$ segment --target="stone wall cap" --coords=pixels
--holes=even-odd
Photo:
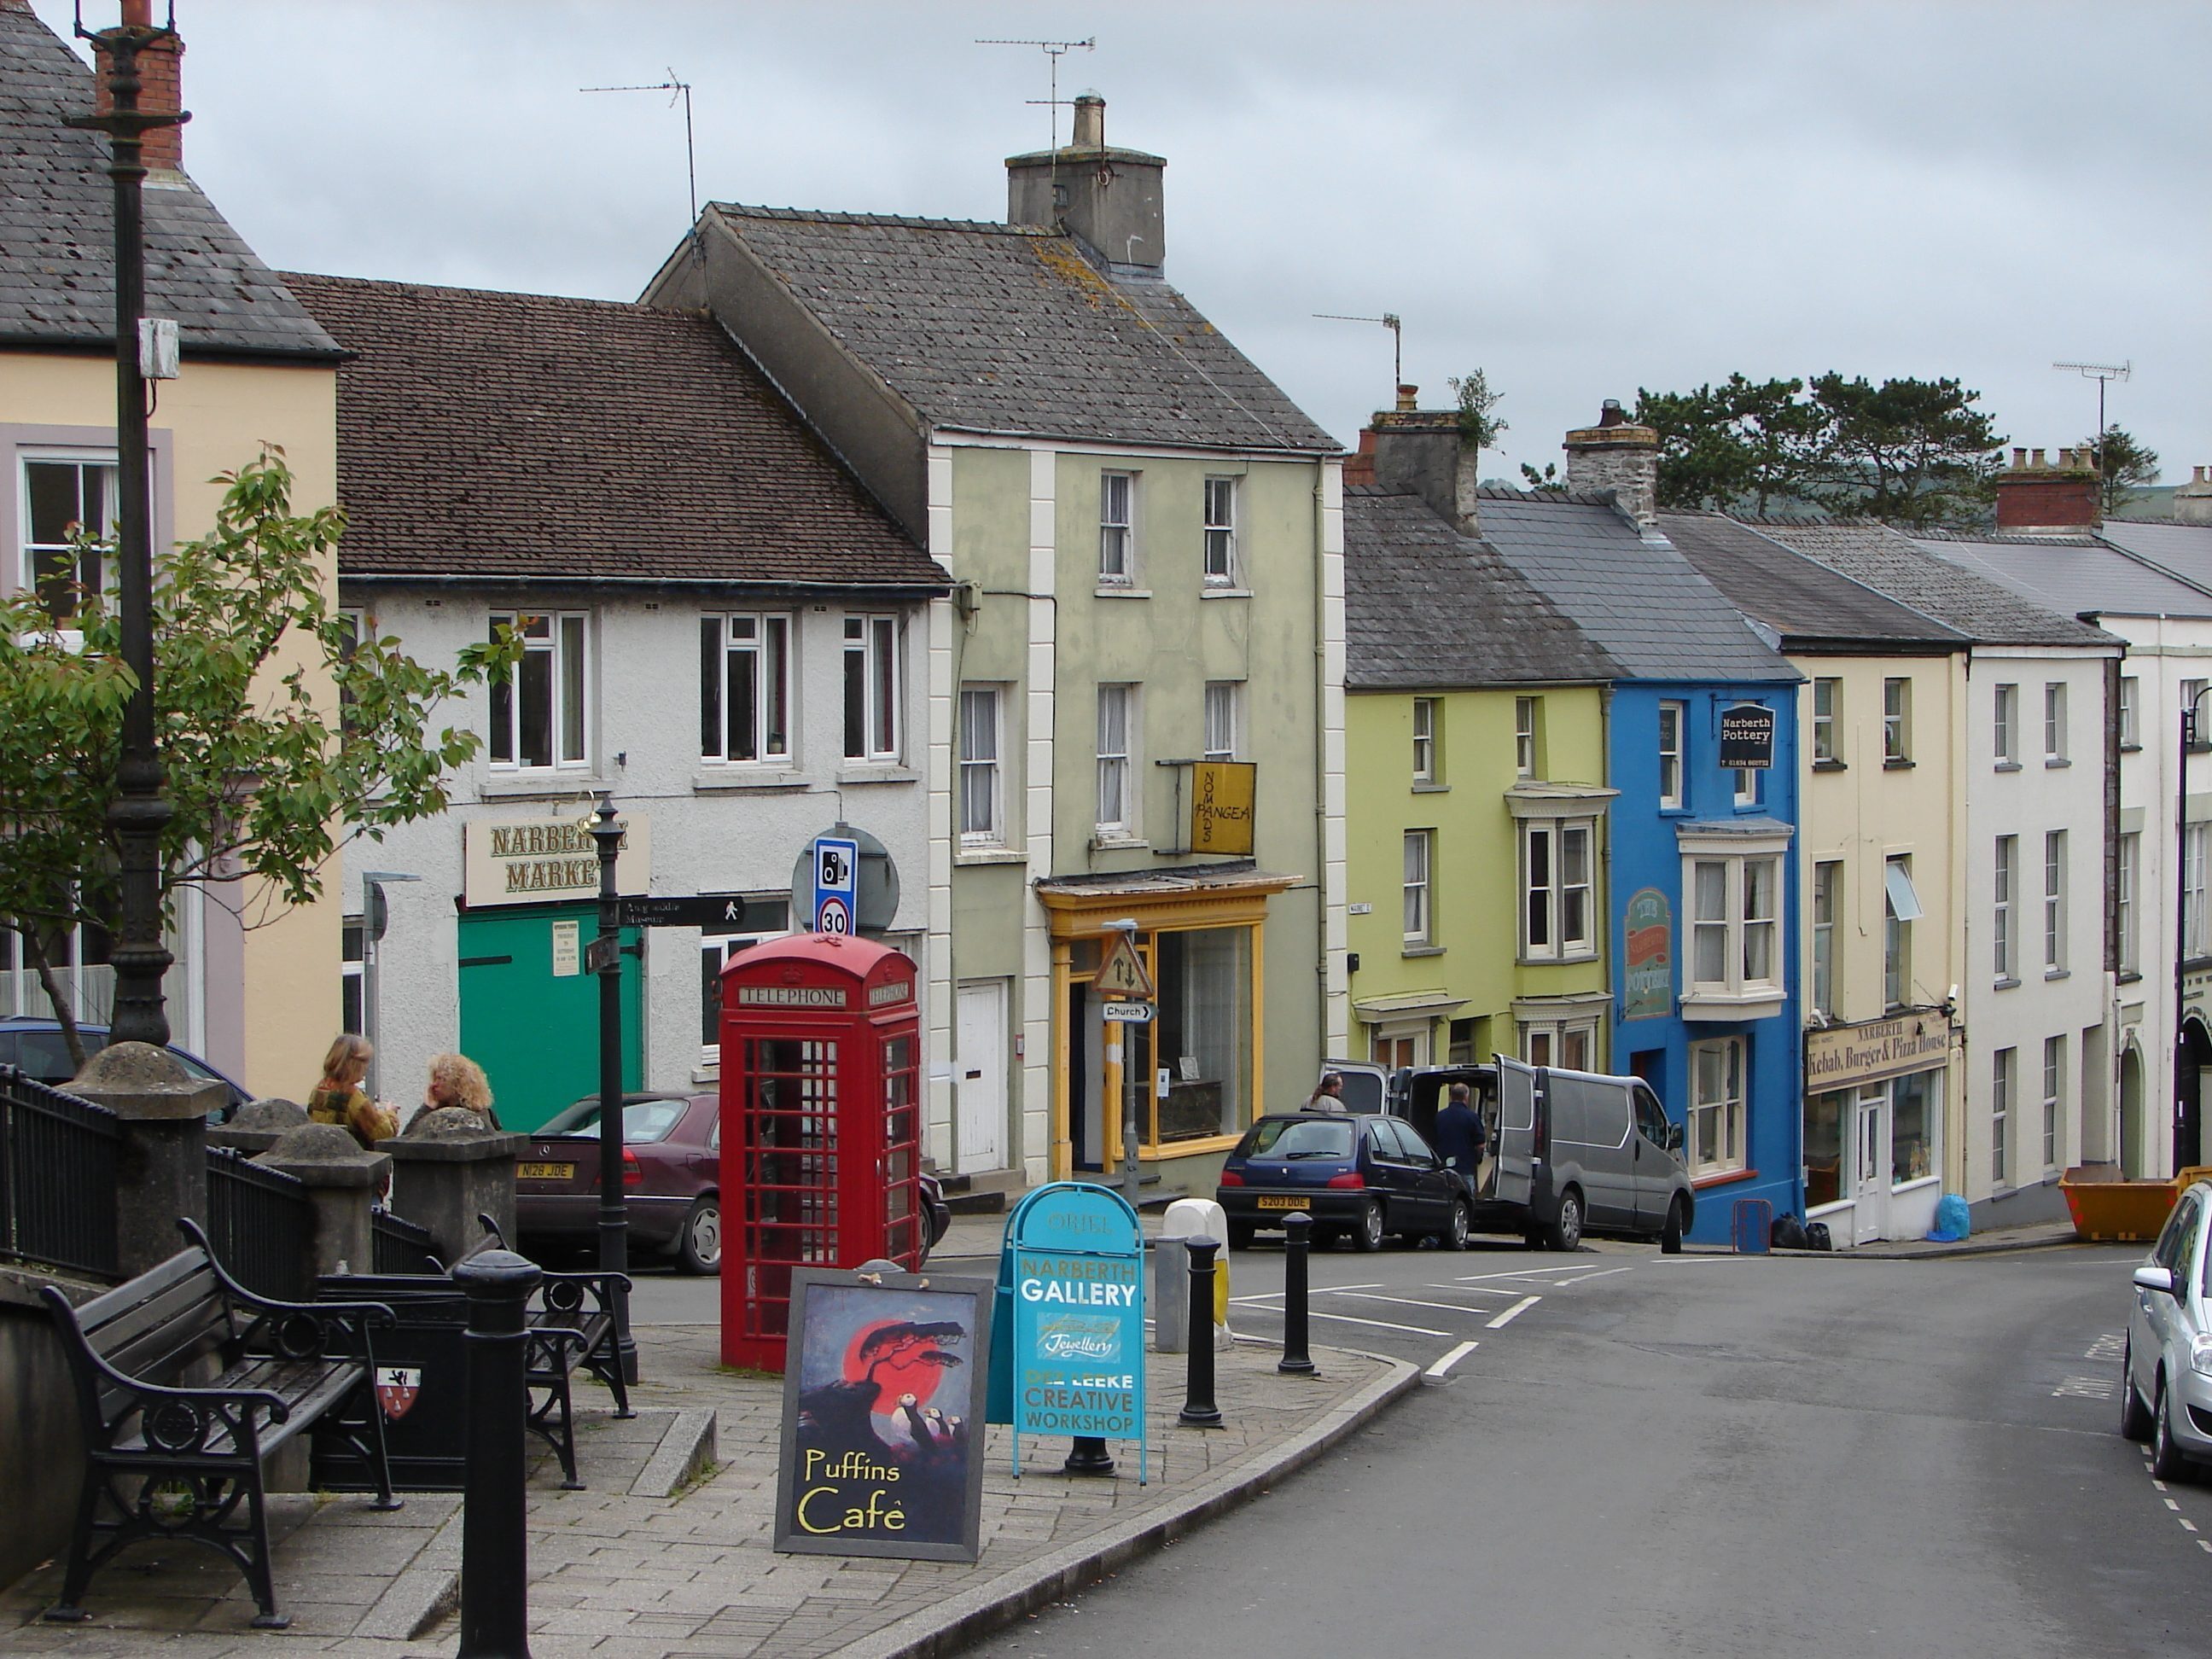
[[[307,1124],[309,1121],[305,1107],[285,1097],[258,1098],[240,1108],[227,1126],[233,1130],[264,1131],[276,1133]]]
[[[382,1152],[363,1150],[348,1130],[337,1125],[307,1123],[285,1132],[269,1150],[251,1161],[292,1175],[315,1187],[368,1187],[380,1183],[391,1159]]]
[[[491,1127],[482,1115],[466,1108],[447,1107],[419,1115],[403,1136],[380,1143],[380,1149],[405,1162],[468,1162],[517,1158],[530,1137]]]
[[[75,1079],[64,1086],[69,1091],[131,1119],[170,1119],[204,1118],[222,1106],[228,1092],[219,1080],[195,1079],[175,1056],[165,1048],[139,1042],[110,1043],[92,1055]]]

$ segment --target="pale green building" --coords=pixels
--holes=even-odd
[[[1118,1168],[1124,1092],[1135,1102],[1143,1166],[1163,1187],[1211,1193],[1221,1155],[1267,1103],[1304,1098],[1322,1057],[1347,1040],[1343,954],[1342,509],[1339,447],[1163,279],[1162,160],[1104,144],[1103,101],[1085,95],[1069,148],[1009,160],[1009,224],[711,206],[648,289],[648,302],[711,311],[957,584],[902,641],[894,672],[926,677],[928,725],[819,784],[845,793],[898,772],[927,777],[932,861],[900,879],[928,887],[926,973],[928,1153],[944,1169],[1010,1185]],[[1115,923],[1128,923],[1158,1018],[1144,1026],[1103,1019]],[[1132,1065],[1115,1063],[1121,1030],[1131,1031]]]

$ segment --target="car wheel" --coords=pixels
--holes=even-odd
[[[684,1220],[678,1238],[678,1258],[683,1271],[694,1275],[719,1273],[721,1251],[720,1215],[718,1198],[703,1194],[695,1201]]]
[[[1572,1254],[1580,1248],[1583,1231],[1583,1201],[1579,1190],[1570,1186],[1561,1194],[1558,1215],[1546,1231],[1546,1243],[1553,1251]]]
[[[1663,1254],[1673,1255],[1681,1253],[1685,1229],[1684,1202],[1678,1194],[1672,1200],[1660,1237],[1661,1249]]]
[[[2153,1475],[2157,1480],[2171,1482],[2182,1479],[2186,1470],[2185,1461],[2172,1435],[2170,1417],[2171,1407],[2163,1376],[2157,1382],[2153,1410],[2151,1464]]]
[[[1384,1212],[1381,1200],[1370,1198],[1365,1201],[1352,1236],[1353,1247],[1356,1251],[1368,1253],[1378,1250],[1384,1238]]]
[[[2124,1355],[2121,1383],[2121,1416],[2119,1430],[2124,1439],[2141,1444],[2152,1436],[2152,1419],[2132,1382],[2131,1341],[2130,1337]]]
[[[1232,1221],[1228,1223],[1226,1230],[1228,1248],[1233,1251],[1243,1251],[1250,1249],[1255,1236],[1255,1225],[1251,1222]]]
[[[1449,1250],[1462,1251],[1468,1249],[1472,1225],[1469,1206],[1464,1200],[1454,1202],[1449,1225],[1437,1236],[1440,1246]]]

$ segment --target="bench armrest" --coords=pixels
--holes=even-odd
[[[366,1301],[298,1303],[268,1297],[243,1285],[223,1267],[198,1224],[188,1218],[179,1218],[178,1225],[187,1239],[206,1253],[210,1267],[229,1298],[269,1317],[270,1337],[280,1352],[289,1357],[306,1358],[327,1352],[335,1332],[349,1343],[348,1356],[368,1361],[371,1356],[368,1331],[370,1327],[396,1327],[396,1313],[388,1304]]]
[[[627,1293],[633,1283],[627,1274],[603,1271],[546,1272],[534,1295],[537,1305],[550,1313],[569,1314],[580,1311],[586,1291],[597,1312],[611,1318],[617,1286]]]

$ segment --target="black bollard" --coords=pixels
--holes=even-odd
[[[527,1632],[526,1506],[525,1454],[526,1304],[544,1276],[538,1265],[509,1251],[481,1251],[451,1272],[468,1297],[468,1323],[465,1339],[468,1399],[459,1659],[531,1659]]]
[[[1189,1316],[1186,1401],[1179,1414],[1179,1422],[1186,1426],[1223,1427],[1224,1419],[1214,1400],[1214,1256],[1219,1247],[1218,1241],[1200,1235],[1186,1239],[1190,1262]]]
[[[1073,1438],[1070,1453],[1063,1465],[1062,1473],[1070,1476],[1111,1477],[1117,1472],[1115,1462],[1107,1450],[1105,1439],[1102,1437],[1079,1436]]]
[[[1277,1367],[1279,1372],[1311,1375],[1317,1370],[1309,1353],[1308,1318],[1308,1273],[1312,1220],[1310,1213],[1294,1212],[1285,1218],[1283,1356]]]

